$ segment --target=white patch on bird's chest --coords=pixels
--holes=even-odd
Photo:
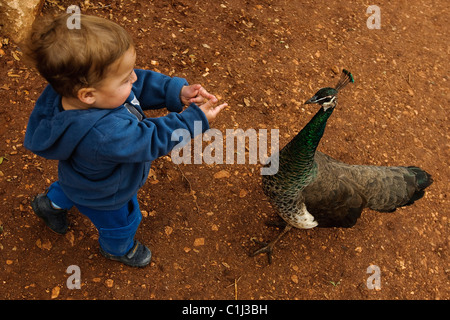
[[[280,208],[280,216],[289,224],[297,228],[302,229],[310,229],[315,227],[319,224],[315,220],[313,215],[309,213],[307,209],[305,204],[302,202],[297,204],[293,207],[289,208]]]

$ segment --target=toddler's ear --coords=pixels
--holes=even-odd
[[[81,88],[78,92],[77,96],[80,101],[86,104],[91,105],[96,102],[94,91],[95,93],[95,89],[93,88]]]

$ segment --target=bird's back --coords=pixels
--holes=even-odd
[[[393,211],[398,207],[411,204],[422,196],[425,188],[431,184],[431,177],[424,171],[415,167],[392,167],[361,165],[351,165],[340,162],[320,152],[316,152],[315,159],[317,166],[317,176],[302,192],[307,208],[317,221],[320,227],[350,227],[355,224],[363,209],[367,207],[376,211],[387,212]]]

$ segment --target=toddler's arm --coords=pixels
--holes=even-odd
[[[136,97],[139,101],[142,109],[158,109],[166,107],[170,112],[181,112],[183,108],[183,103],[180,98],[180,93],[183,87],[189,85],[185,79],[176,77],[171,77],[154,71],[137,69],[135,71],[137,79],[133,86],[133,91]]]

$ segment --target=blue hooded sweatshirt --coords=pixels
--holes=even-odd
[[[181,87],[188,84],[185,79],[167,76],[156,72],[136,69],[137,80],[134,84],[130,95],[124,104],[114,109],[63,110],[60,96],[49,84],[37,101],[29,120],[25,136],[24,146],[36,154],[45,158],[58,160],[58,181],[66,196],[76,204],[99,210],[115,210],[121,208],[133,197],[146,181],[152,160],[167,154],[180,142],[171,140],[173,131],[180,128],[188,130],[193,138],[194,132],[194,121],[201,121],[203,130],[207,130],[210,126],[203,112],[197,105],[192,104],[182,112],[183,106],[180,100]],[[163,108],[164,107],[171,111],[168,115],[156,118],[146,118],[142,110]]]

